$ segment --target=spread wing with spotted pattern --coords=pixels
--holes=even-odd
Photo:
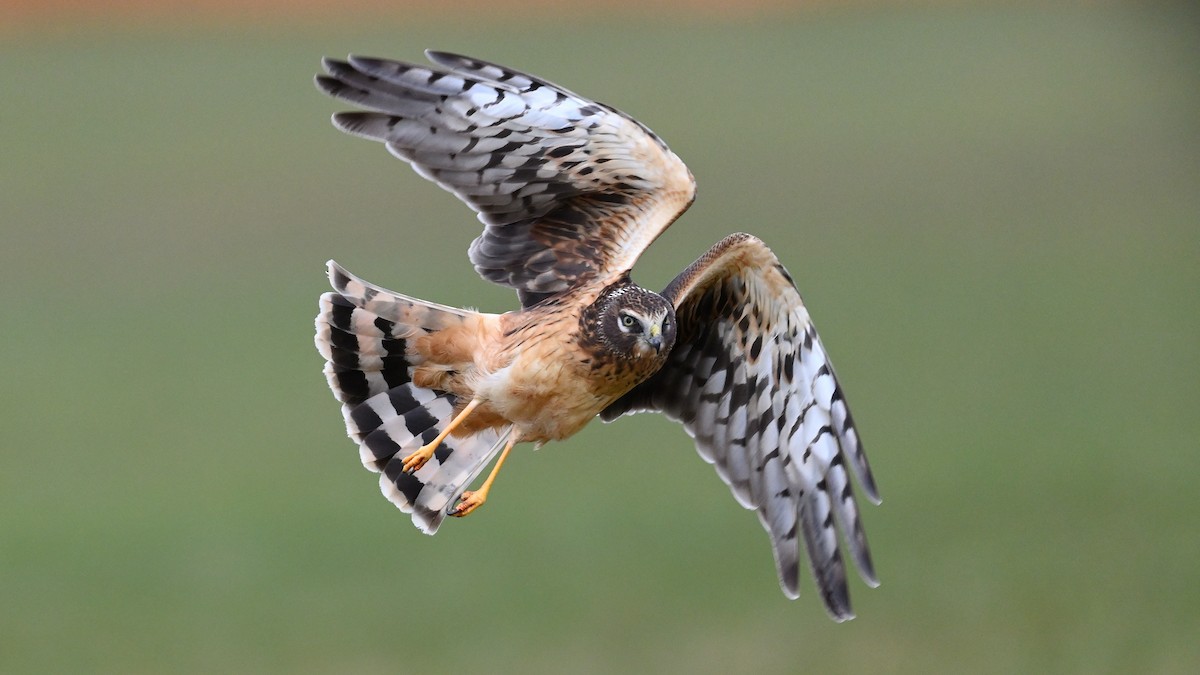
[[[852,618],[838,529],[866,584],[878,585],[848,474],[853,473],[869,499],[878,504],[879,495],[838,381],[792,279],[772,252],[758,239],[742,233],[726,237],[672,281],[662,294],[677,307],[677,339],[666,366],[601,413],[606,422],[629,412],[656,411],[682,423],[704,459],[713,464],[740,504],[756,511],[771,539],[782,589],[788,597],[797,598],[801,538],[821,595],[834,620]]]
[[[470,247],[469,258],[484,279],[516,288],[525,307],[585,282],[606,285],[631,269],[638,256],[693,202],[695,181],[681,160],[649,129],[619,111],[532,76],[480,60],[428,50],[433,67],[358,56],[322,62],[328,75],[318,75],[315,82],[324,92],[368,110],[335,114],[332,121],[343,131],[385,143],[389,151],[473,208],[486,228]]]

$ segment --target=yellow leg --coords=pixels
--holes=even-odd
[[[477,491],[464,491],[460,498],[460,502],[456,508],[450,515],[461,517],[468,515],[474,511],[486,501],[487,495],[500,469],[513,446],[519,441],[519,433],[513,429],[495,465],[489,475]]]
[[[405,457],[403,461],[403,472],[414,472],[420,469],[433,456],[434,452],[449,434],[468,417],[471,412],[480,404],[480,400],[472,399],[460,413],[453,418],[434,440]]]

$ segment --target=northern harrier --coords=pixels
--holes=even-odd
[[[382,492],[424,532],[434,534],[446,515],[465,516],[483,504],[506,456],[517,441],[541,444],[570,437],[597,416],[606,421],[641,411],[660,412],[683,424],[703,459],[712,464],[743,507],[756,510],[771,539],[782,590],[797,598],[801,538],[826,607],[835,621],[852,618],[838,529],[866,584],[877,584],[848,474],[852,472],[870,500],[878,504],[878,493],[841,389],[790,275],[761,240],[744,233],[723,238],[675,278],[661,294],[634,285],[629,272],[640,255],[694,200],[694,178],[680,159],[649,129],[623,113],[532,76],[473,58],[429,51],[434,68],[373,58],[326,59],[315,83],[324,92],[369,110],[334,114],[339,130],[385,143],[388,150],[475,210],[485,229],[470,247],[469,258],[482,278],[516,289],[522,308],[498,315],[443,306],[383,289],[357,278],[330,260],[329,277],[335,292],[321,296],[316,339],[328,379],[366,468],[379,473]],[[498,453],[495,467],[476,491],[463,491]]]

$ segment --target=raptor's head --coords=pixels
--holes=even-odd
[[[599,337],[611,350],[620,355],[640,359],[649,359],[661,362],[673,347],[676,335],[675,311],[672,305],[661,295],[632,284],[626,284],[608,288],[596,302]]]

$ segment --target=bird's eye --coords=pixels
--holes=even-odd
[[[622,327],[627,328],[632,328],[638,324],[637,320],[632,316],[628,314],[621,314],[620,317],[620,323]]]

